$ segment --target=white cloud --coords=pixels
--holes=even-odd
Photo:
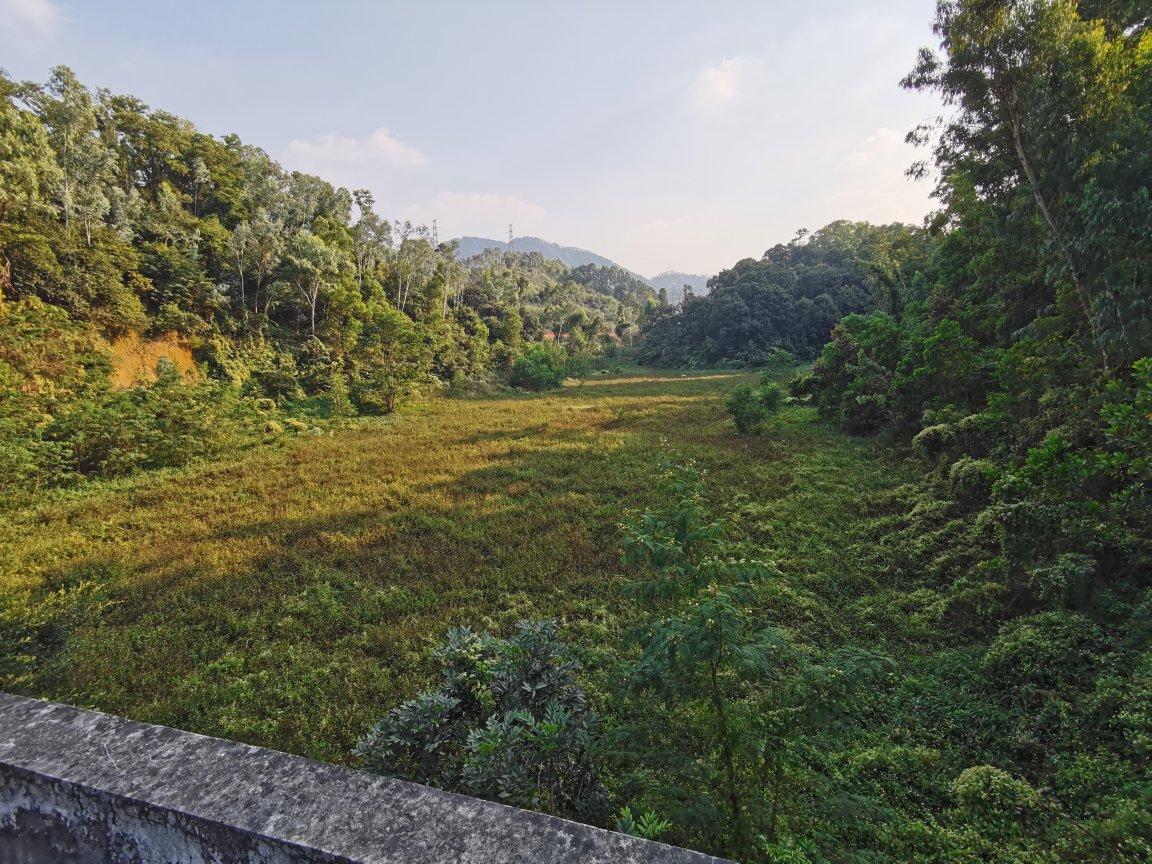
[[[410,208],[406,216],[414,221],[429,224],[434,219],[438,220],[442,237],[472,235],[505,238],[508,224],[512,224],[517,235],[533,234],[542,230],[547,224],[547,212],[543,207],[515,196],[495,193],[479,193],[441,192],[425,203]]]
[[[0,0],[0,28],[25,37],[50,37],[57,32],[63,20],[63,16],[58,6],[51,0]]]
[[[739,101],[745,93],[749,80],[761,67],[761,62],[752,58],[738,56],[724,59],[714,64],[702,68],[697,74],[691,86],[689,97],[692,105],[701,109],[715,109],[724,107]]]
[[[840,166],[840,184],[829,203],[840,218],[861,219],[877,222],[901,221],[919,223],[934,206],[929,196],[932,185],[929,180],[913,180],[904,174],[912,163],[926,154],[905,142],[904,132],[888,127],[882,127],[871,134],[846,155]]]
[[[386,128],[380,127],[364,138],[344,137],[332,132],[309,140],[291,140],[285,150],[285,162],[321,173],[336,166],[344,167],[357,166],[385,166],[407,168],[419,167],[427,164],[428,158],[418,149],[401,141]]]

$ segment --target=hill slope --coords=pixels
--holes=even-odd
[[[655,277],[648,278],[629,270],[606,257],[580,247],[566,246],[541,239],[537,237],[526,236],[513,238],[513,250],[520,253],[538,252],[548,259],[560,261],[570,268],[591,264],[607,267],[617,267],[633,274],[657,290],[663,286],[668,289],[670,300],[677,302],[680,298],[684,284],[690,284],[697,296],[707,293],[708,276],[667,271]],[[489,249],[507,249],[507,241],[474,236],[457,237],[458,248],[455,256],[461,261]]]
[[[570,268],[588,264],[595,264],[606,267],[621,266],[605,257],[578,247],[565,246],[534,237],[516,237],[513,241],[513,250],[522,253],[539,252],[547,258],[560,261]],[[471,257],[488,249],[507,249],[507,242],[484,237],[466,236],[458,239],[457,258],[461,260]]]

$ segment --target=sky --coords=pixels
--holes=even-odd
[[[933,0],[582,0],[426,0],[422,2],[256,2],[252,0],[0,0],[0,65],[14,78],[44,81],[53,65],[69,65],[86,85],[131,93],[216,135],[234,132],[291,168],[317,173],[335,184],[373,190],[380,215],[429,223],[436,218],[441,238],[471,234],[504,239],[509,231],[594,250],[646,276],[669,270],[709,274],[835,219],[920,222],[931,208],[930,182],[907,179],[903,170],[923,155],[902,141],[908,129],[941,113],[935,97],[899,88],[921,45],[932,45]]]

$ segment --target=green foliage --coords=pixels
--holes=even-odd
[[[63,66],[53,68],[46,84],[16,83],[0,75],[0,303],[17,303],[19,319],[38,301],[65,315],[75,341],[164,339],[192,349],[210,378],[228,381],[252,396],[273,398],[290,410],[310,411],[328,401],[336,367],[347,375],[347,398],[336,388],[336,419],[350,414],[348,399],[364,414],[389,414],[428,383],[485,383],[507,372],[527,344],[550,337],[568,353],[571,373],[583,378],[589,358],[601,350],[621,350],[618,322],[636,322],[656,294],[643,282],[619,268],[569,268],[541,256],[492,253],[459,263],[453,243],[436,244],[428,227],[382,219],[369,192],[337,188],[315,176],[286,171],[263,152],[230,135],[218,140],[182,119],[126,96],[89,91]],[[84,446],[102,450],[83,477],[183,462],[137,430],[103,442],[91,424],[152,412],[147,397],[105,394],[44,439],[46,404],[22,399],[0,423],[0,483],[19,486],[59,485],[75,478],[65,437],[86,427]],[[199,395],[206,417],[229,415],[231,395],[210,383]],[[28,392],[39,387],[16,358],[3,373],[5,382]],[[191,453],[219,453],[222,439],[204,422],[204,445],[172,445]],[[528,363],[529,386],[549,388],[549,362]],[[9,355],[40,352],[25,338]],[[85,387],[100,388],[94,369]],[[224,401],[208,410],[212,393]],[[89,361],[78,348],[81,369]]]
[[[654,811],[646,811],[638,817],[634,816],[629,807],[622,807],[618,815],[615,830],[629,835],[651,840],[657,840],[672,827],[669,821],[661,819]]]
[[[959,804],[958,813],[962,819],[983,832],[996,836],[1008,831],[1022,831],[1042,813],[1041,796],[1029,784],[1013,777],[1004,771],[991,766],[977,766],[963,770],[955,780],[952,788]]]
[[[352,353],[352,390],[358,409],[364,413],[388,414],[395,410],[398,400],[415,392],[427,379],[431,361],[431,356],[426,335],[403,314],[389,306],[380,306],[364,324]]]
[[[580,667],[568,646],[558,640],[554,622],[519,622],[515,635],[505,641],[463,628],[452,629],[436,657],[442,665],[441,686],[393,709],[358,745],[356,753],[368,770],[586,821],[603,819],[606,801],[593,754],[598,721],[575,677]]]
[[[693,466],[667,469],[661,488],[665,505],[625,525],[625,561],[640,570],[642,577],[628,584],[627,594],[643,604],[644,619],[631,630],[640,652],[630,678],[645,696],[650,733],[645,746],[658,748],[657,739],[693,741],[692,756],[661,781],[661,808],[697,842],[739,856],[754,855],[762,843],[774,844],[794,805],[789,794],[808,770],[804,750],[819,738],[833,738],[849,726],[846,712],[858,691],[886,670],[890,661],[865,651],[844,650],[823,659],[801,649],[786,628],[771,623],[756,611],[769,584],[782,578],[777,567],[731,537],[731,527],[711,516],[704,500],[700,472]]]
[[[106,392],[101,398],[76,404],[43,429],[44,439],[68,447],[72,469],[79,475],[119,476],[143,469],[181,466],[194,459],[209,456],[252,436],[258,419],[256,408],[227,390],[210,386],[191,386],[184,383],[177,368],[161,359],[155,383],[128,390]]]
[[[329,758],[344,758],[383,700],[400,702],[422,686],[417,661],[425,634],[466,613],[494,628],[521,616],[565,615],[581,645],[599,652],[583,680],[548,626],[523,627],[510,641],[458,632],[449,638],[442,686],[401,704],[362,742],[363,759],[380,770],[581,818],[607,820],[609,799],[632,802],[620,826],[757,861],[1148,861],[1152,854],[1148,761],[1152,748],[1152,326],[1150,312],[1152,33],[1140,2],[940,0],[935,27],[940,51],[924,50],[906,85],[938,93],[951,111],[932,139],[941,210],[924,229],[836,222],[718,274],[710,295],[670,309],[629,273],[495,251],[461,263],[423,227],[381,220],[371,198],[283,168],[233,136],[220,140],[131,97],[87,91],[62,67],[41,87],[0,79],[0,475],[6,492],[114,475],[117,482],[19,497],[0,523],[0,676],[4,687]],[[521,387],[550,390],[597,352],[627,357],[641,324],[640,358],[656,364],[766,366],[769,379],[731,391],[737,427],[755,430],[784,402],[774,380],[795,357],[816,362],[791,388],[797,399],[765,459],[720,433],[716,379],[649,378],[642,386],[596,381],[575,411],[567,394],[451,401],[395,432],[382,422],[297,441],[325,412],[388,413],[432,379],[455,384],[506,373]],[[170,332],[192,346],[211,380],[193,384],[165,367],[152,385],[111,389],[107,339]],[[651,451],[670,436],[708,465],[730,514],[713,518],[691,470],[653,492]],[[626,528],[633,605],[615,601],[609,525],[621,502],[648,510]],[[601,759],[585,686],[605,705],[616,760]],[[836,430],[912,445],[908,466]],[[618,652],[610,635],[628,623],[632,641]],[[243,455],[235,448],[259,439],[278,443]],[[126,476],[165,466],[169,476]]]
[[[510,376],[510,383],[514,386],[537,391],[553,389],[562,385],[568,370],[568,359],[562,348],[553,344],[542,343],[529,346],[514,362]]]
[[[733,389],[726,400],[725,407],[739,434],[755,434],[763,431],[766,425],[774,418],[783,402],[784,392],[780,385],[772,381],[768,381],[758,388],[754,388],[749,385],[740,385]]]
[[[351,400],[345,376],[342,370],[334,366],[332,370],[328,391],[328,398],[329,416],[335,419],[344,419],[355,416],[355,408]]]
[[[878,309],[895,313],[901,286],[908,284],[930,256],[935,241],[923,230],[900,224],[881,226],[837,220],[811,234],[802,231],[793,241],[770,248],[760,260],[746,259],[710,280],[710,292],[706,297],[685,301],[680,307],[657,310],[645,320],[639,355],[644,362],[672,366],[746,366],[781,365],[789,354],[806,360],[814,357],[837,321],[846,315]]]

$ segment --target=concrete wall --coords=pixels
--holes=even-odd
[[[249,746],[47,702],[0,694],[0,864],[294,864],[298,862],[364,862],[368,864],[624,864],[716,864],[719,859],[534,813]]]

